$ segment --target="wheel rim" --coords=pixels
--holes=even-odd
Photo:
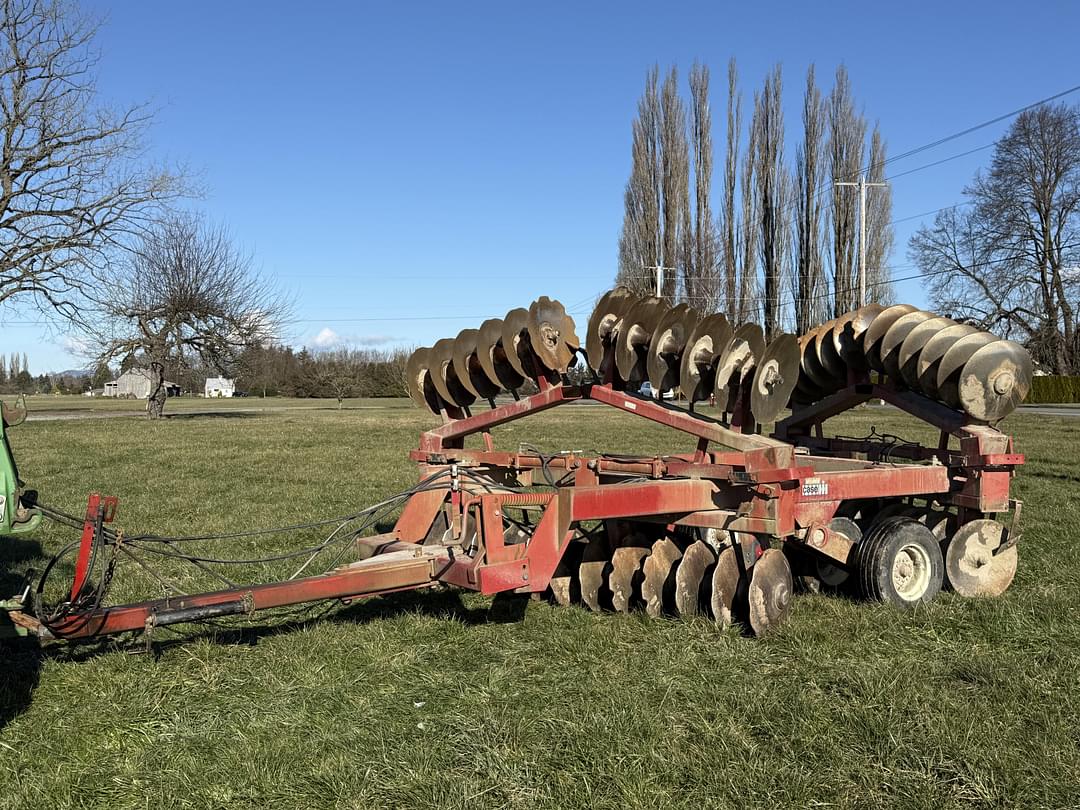
[[[925,594],[930,584],[931,562],[927,551],[916,543],[908,543],[900,548],[893,562],[891,576],[893,586],[898,595],[906,601],[915,601]]]

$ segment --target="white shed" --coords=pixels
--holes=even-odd
[[[218,397],[233,397],[235,390],[235,380],[223,377],[216,377],[212,378],[207,378],[204,387],[204,396],[209,398]]]

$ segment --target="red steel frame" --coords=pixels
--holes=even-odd
[[[920,396],[884,385],[858,382],[778,423],[773,438],[741,430],[752,425],[746,408],[728,425],[602,384],[573,387],[540,381],[540,392],[471,416],[452,411],[443,424],[422,434],[418,449],[410,453],[423,477],[438,469],[451,470],[446,488],[420,492],[410,498],[391,533],[357,541],[371,556],[325,574],[287,581],[99,609],[38,630],[45,637],[79,638],[139,629],[211,615],[233,614],[324,599],[352,599],[445,583],[490,594],[506,591],[537,592],[546,589],[578,523],[614,519],[729,530],[800,543],[839,562],[846,562],[852,542],[827,528],[842,501],[920,496],[959,508],[963,520],[985,513],[1019,512],[1019,503],[1009,498],[1009,481],[1024,457],[1014,452],[1011,438],[989,426],[968,423],[955,411]],[[494,450],[490,429],[548,409],[589,400],[673,428],[697,441],[693,451],[663,456],[617,457],[563,453],[551,458]],[[824,437],[821,425],[827,418],[878,397],[940,429],[939,447],[904,446],[891,448],[886,459],[879,443]],[[568,484],[549,491],[486,491],[460,473],[473,468],[492,478],[528,487],[540,468],[561,472]],[[98,496],[91,496],[73,595],[83,587],[90,545],[100,528]],[[540,511],[526,542],[507,542],[504,509]],[[476,552],[467,555],[456,542],[467,530]],[[465,449],[465,438],[480,434],[484,449]]]

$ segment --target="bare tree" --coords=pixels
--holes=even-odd
[[[949,315],[971,319],[984,328],[996,328],[1026,343],[1036,360],[1060,375],[1080,372],[1080,327],[1076,305],[1080,297],[1080,141],[1080,107],[1046,105],[1021,113],[996,145],[989,171],[978,175],[964,193],[972,205],[967,211],[956,207],[939,212],[932,227],[922,227],[910,241],[909,254],[929,280],[930,295],[936,307]]]
[[[117,240],[139,230],[182,190],[178,178],[169,172],[139,168],[143,137],[152,115],[141,105],[114,111],[97,105],[94,72],[98,58],[92,47],[98,25],[65,0],[3,0],[0,27],[0,108],[3,112],[0,158],[0,304],[32,302],[46,312],[75,319],[79,316],[78,300],[93,274]]]
[[[824,179],[825,164],[823,154],[826,118],[825,105],[815,79],[815,69],[812,65],[808,68],[803,103],[803,140],[796,148],[794,187],[795,233],[795,270],[792,288],[794,303],[795,328],[801,335],[823,319],[825,282],[822,263],[821,185]]]
[[[867,220],[866,234],[867,238],[866,261],[866,290],[868,302],[889,303],[892,299],[891,274],[888,265],[894,242],[894,233],[892,223],[892,190],[885,178],[885,165],[887,158],[887,146],[876,124],[871,137],[867,178],[869,183],[882,183],[883,185],[871,187],[867,192],[866,212]]]
[[[692,147],[694,188],[693,221],[689,219],[691,205],[686,206],[687,222],[684,228],[684,255],[683,280],[685,297],[694,305],[706,311],[711,311],[720,303],[720,286],[717,282],[716,238],[711,203],[712,160],[711,113],[709,102],[709,69],[695,62],[689,77],[691,101],[690,108],[690,142]]]
[[[837,70],[834,87],[828,99],[828,135],[829,171],[831,186],[829,216],[832,240],[829,246],[832,260],[833,314],[840,314],[857,306],[857,274],[858,192],[850,187],[837,187],[836,182],[849,182],[857,180],[862,169],[866,124],[865,120],[856,110],[846,69],[842,64]]]
[[[740,185],[741,207],[740,230],[738,247],[739,261],[734,323],[743,323],[756,318],[755,306],[759,289],[757,281],[758,254],[757,245],[760,203],[755,182],[755,171],[758,129],[751,124],[747,149],[744,155]]]
[[[109,280],[97,296],[97,320],[87,329],[102,363],[119,357],[147,364],[151,382],[147,408],[150,418],[161,417],[167,394],[164,383],[166,367],[184,369],[197,362],[223,373],[245,348],[272,340],[287,311],[287,304],[276,291],[253,271],[250,257],[237,250],[224,227],[210,225],[194,214],[174,214],[154,227],[111,268]]]
[[[733,323],[740,315],[738,304],[739,291],[738,222],[735,203],[738,171],[739,144],[742,125],[742,101],[738,86],[737,61],[732,57],[728,63],[727,135],[724,174],[724,193],[722,217],[722,260],[725,304],[728,317]]]
[[[783,268],[782,262],[788,230],[788,221],[784,211],[786,174],[783,155],[784,126],[782,104],[782,79],[781,68],[778,64],[766,77],[763,90],[760,96],[756,94],[752,126],[756,148],[753,158],[758,202],[758,244],[760,253],[763,291],[762,312],[766,338],[770,340],[780,331],[780,296]]]
[[[678,91],[677,71],[672,68],[658,89],[658,73],[655,67],[647,76],[645,93],[639,103],[638,119],[634,122],[631,176],[624,196],[625,208],[623,230],[620,239],[618,281],[640,292],[652,292],[655,288],[655,267],[665,267],[662,294],[671,301],[676,297],[682,264],[682,233],[687,221],[689,155],[686,131],[686,110]]]

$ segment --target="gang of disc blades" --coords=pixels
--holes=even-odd
[[[488,378],[477,355],[479,330],[469,328],[461,331],[455,339],[454,348],[452,355],[453,365],[461,383],[467,390],[477,398],[487,400],[495,397],[501,391],[500,387],[492,383]]]
[[[639,301],[626,312],[619,329],[615,350],[616,368],[621,379],[628,382],[641,382],[648,378],[645,357],[655,327],[661,318],[670,307],[666,301],[656,296],[650,296]]]
[[[647,365],[648,378],[653,389],[657,393],[672,390],[680,385],[680,370],[683,353],[690,335],[701,319],[699,312],[688,304],[683,303],[673,307],[664,314],[658,323],[649,342]]]
[[[937,316],[925,320],[915,326],[905,338],[897,354],[899,374],[905,384],[915,390],[918,386],[918,376],[919,356],[922,350],[937,333],[956,324],[951,318]]]
[[[886,333],[880,342],[879,354],[884,371],[892,382],[897,382],[900,377],[900,368],[899,355],[903,342],[915,327],[922,323],[935,317],[933,313],[920,310],[916,310],[896,320]]]
[[[422,408],[426,408],[437,414],[440,412],[442,405],[429,370],[430,356],[430,348],[424,347],[416,350],[410,355],[406,365],[406,378],[409,394],[413,401]]]
[[[959,377],[958,394],[961,407],[973,418],[988,422],[996,422],[1009,414],[1023,401],[1032,386],[1033,366],[1030,354],[1024,347],[1014,341],[1001,339],[978,349],[966,363]]]
[[[680,387],[683,394],[691,403],[708,399],[713,393],[715,370],[718,357],[732,337],[732,330],[727,318],[721,313],[715,313],[700,321],[691,333],[683,352],[680,368]]]
[[[863,353],[870,368],[879,372],[884,372],[884,368],[881,363],[881,357],[880,353],[881,343],[890,327],[898,320],[905,315],[915,311],[917,307],[907,304],[900,304],[883,309],[868,326],[863,335]]]
[[[733,412],[738,398],[739,389],[744,381],[748,379],[753,372],[757,359],[764,354],[765,346],[763,332],[757,324],[747,322],[736,329],[717,362],[714,386],[717,405],[728,413]]]
[[[863,344],[865,333],[873,321],[884,309],[881,304],[871,303],[839,318],[833,330],[833,340],[837,351],[846,366],[857,371],[866,371],[869,367],[866,361]]]
[[[586,336],[586,351],[590,367],[602,377],[604,371],[601,367],[607,354],[606,349],[614,346],[617,336],[617,328],[623,316],[639,299],[626,287],[620,286],[614,288],[603,295],[597,303],[589,319]]]
[[[436,342],[431,350],[429,367],[433,383],[439,395],[445,402],[460,407],[467,407],[475,401],[475,397],[466,389],[460,381],[453,365],[453,353],[455,340],[451,338],[445,338]]]
[[[530,349],[528,343],[527,328],[529,317],[529,311],[524,308],[515,308],[508,312],[503,319],[502,336],[502,346],[506,357],[512,368],[522,377],[527,379],[533,376],[532,362],[529,358]]]
[[[960,374],[966,364],[979,349],[998,340],[992,333],[979,331],[957,340],[946,352],[939,363],[937,374],[937,398],[954,408],[962,408],[958,388]]]
[[[800,357],[798,341],[792,334],[781,334],[770,343],[761,358],[756,364],[751,391],[751,411],[756,421],[761,424],[774,422],[781,412],[787,407],[798,378],[800,366]]]
[[[936,399],[938,395],[937,386],[937,373],[941,359],[958,339],[980,332],[976,327],[966,324],[958,324],[946,328],[933,335],[919,353],[917,370],[918,380],[917,388],[930,398]]]
[[[790,612],[793,589],[793,582],[791,568],[785,555],[779,549],[771,548],[765,551],[751,569],[748,592],[749,612],[749,623],[756,636],[761,636],[777,626],[785,620]]]
[[[479,330],[477,341],[477,356],[484,372],[491,383],[509,391],[515,391],[524,384],[525,379],[511,364],[502,346],[503,324],[502,319],[495,318],[484,321]]]
[[[527,324],[532,350],[545,368],[558,373],[565,373],[572,361],[579,344],[575,331],[575,324],[560,301],[542,296],[531,304]]]
[[[691,544],[684,553],[676,570],[675,583],[675,597],[676,609],[679,615],[685,617],[701,614],[703,584],[711,566],[715,563],[716,554],[707,543],[699,540]]]

